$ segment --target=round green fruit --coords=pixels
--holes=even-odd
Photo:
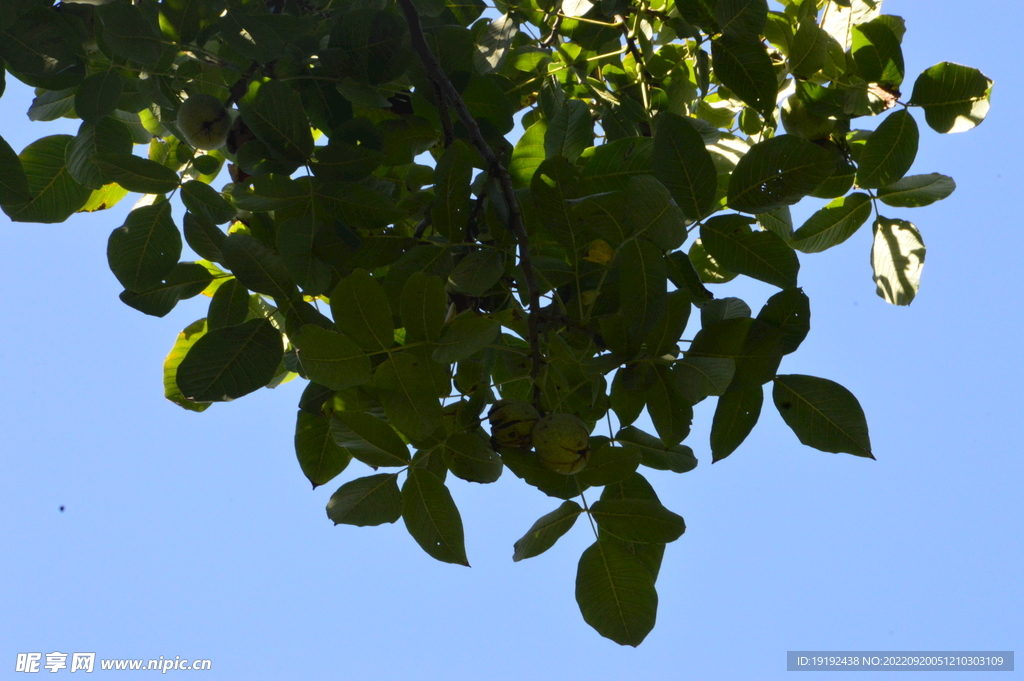
[[[196,94],[185,100],[178,109],[176,125],[187,143],[194,148],[207,150],[216,149],[224,145],[232,122],[232,117],[221,101],[212,95],[204,94]]]
[[[521,447],[529,448],[531,444],[531,433],[540,416],[539,412],[529,403],[521,400],[509,399],[502,399],[495,403],[488,414],[492,437],[500,446]]]
[[[589,432],[585,423],[575,416],[562,413],[556,413],[545,416],[538,421],[532,430],[532,442],[542,464],[550,470],[567,475],[575,473],[586,466],[590,454],[589,441]]]
[[[792,95],[783,102],[781,110],[781,118],[783,126],[787,133],[795,136],[814,141],[829,138],[835,129],[836,122],[825,117],[820,116],[810,111],[802,100],[797,95]]]

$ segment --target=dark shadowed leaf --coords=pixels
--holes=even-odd
[[[912,115],[906,109],[890,114],[871,135],[860,153],[857,180],[858,186],[865,188],[880,188],[891,184],[902,178],[912,165],[917,153],[919,137],[918,127]]]
[[[394,344],[394,329],[390,304],[380,284],[364,270],[359,269],[340,281],[330,296],[332,312],[336,326],[365,350],[371,351],[388,349]]]
[[[129,154],[101,152],[93,156],[93,161],[103,176],[117,183],[129,191],[147,194],[163,194],[172,191],[178,187],[179,177],[173,170],[154,161]]]
[[[733,92],[744,102],[767,119],[774,120],[774,110],[776,101],[777,83],[775,72],[765,47],[757,36],[746,35],[738,36],[724,35],[712,42],[712,61],[715,74],[723,84]]]
[[[336,443],[357,459],[368,465],[376,467],[405,466],[410,462],[408,448],[391,426],[376,416],[362,411],[353,411],[335,410],[331,418],[330,427],[332,436]]]
[[[255,238],[244,233],[236,232],[229,235],[220,245],[225,264],[247,289],[283,300],[291,299],[296,293],[295,285],[283,264],[280,257]]]
[[[376,369],[374,383],[379,393],[378,398],[384,408],[385,413],[395,428],[412,440],[428,437],[440,426],[443,414],[441,405],[438,400],[430,371],[429,360],[404,352],[393,355]]]
[[[847,196],[837,198],[815,213],[792,235],[789,244],[794,249],[807,253],[820,252],[845,241],[857,231],[867,220],[871,213],[871,199],[866,193],[856,192]]]
[[[413,467],[408,470],[408,476],[402,489],[403,517],[408,531],[426,553],[439,561],[469,566],[465,551],[463,527],[460,514],[446,486],[437,476],[423,468]]]
[[[501,458],[491,447],[487,440],[482,434],[470,432],[461,432],[450,435],[446,440],[444,446],[444,459],[449,470],[457,477],[470,482],[483,483],[493,483],[500,477],[503,467]]]
[[[160,284],[176,265],[181,254],[182,244],[180,234],[171,217],[171,204],[164,201],[159,203],[138,208],[129,213],[123,225],[113,231],[108,239],[107,254],[109,266],[121,284],[130,291],[144,292]]]
[[[746,275],[784,289],[796,286],[799,269],[799,261],[794,251],[776,233],[765,231],[751,231],[748,219],[738,215],[715,216],[703,224],[700,231],[703,248],[727,271]]]
[[[618,543],[611,541],[597,541],[584,551],[579,561],[576,582],[576,598],[584,620],[603,636],[623,645],[638,646],[655,626],[658,599],[651,573],[639,559]]]
[[[943,199],[952,194],[956,187],[955,181],[950,177],[937,173],[906,176],[900,180],[885,187],[879,188],[877,193],[879,200],[890,206],[897,207],[919,207],[926,206]]]
[[[763,388],[759,386],[743,390],[735,390],[729,391],[719,398],[712,425],[710,440],[713,462],[716,462],[728,456],[744,441],[758,421],[763,401]]]
[[[554,511],[543,516],[535,522],[524,536],[514,543],[513,561],[517,562],[524,559],[534,557],[546,551],[554,545],[558,539],[570,530],[583,510],[576,502],[570,500],[564,502]]]
[[[330,331],[313,324],[302,325],[299,333],[290,335],[290,339],[295,348],[305,374],[311,380],[334,390],[340,390],[368,382],[371,377],[370,359],[353,341],[343,334]]]
[[[835,171],[835,160],[833,154],[809,141],[792,135],[781,135],[754,145],[739,161],[729,180],[728,191],[728,206],[736,210],[751,213],[762,213],[787,205],[792,205],[812,192]]]
[[[396,522],[403,513],[403,498],[397,484],[397,474],[378,474],[356,479],[342,485],[331,497],[327,505],[327,516],[337,524],[348,524],[358,526],[373,526]]]
[[[717,174],[711,157],[699,133],[689,120],[671,113],[663,113],[658,117],[653,147],[652,162],[653,174],[670,192],[684,215],[693,220],[699,219],[710,213],[715,201],[717,189]]]
[[[294,442],[297,459],[304,474],[315,488],[330,481],[344,470],[352,459],[351,455],[336,444],[331,436],[328,419],[319,414],[313,414],[299,410],[297,414]]]
[[[250,393],[267,384],[274,376],[283,355],[282,336],[268,318],[250,320],[242,324],[210,331],[196,342],[178,367],[176,378],[179,389],[186,398],[198,402],[229,401]]]
[[[848,453],[873,459],[866,420],[859,402],[846,388],[830,380],[804,375],[781,375],[776,377],[773,392],[773,399],[781,415],[803,444],[823,451],[835,453]]]
[[[144,292],[123,291],[119,297],[125,304],[146,314],[159,317],[163,317],[173,309],[178,301],[198,295],[212,282],[212,276],[206,268],[198,263],[177,263],[162,282]]]
[[[66,151],[74,138],[69,135],[52,135],[32,142],[18,155],[27,183],[27,192],[31,198],[26,202],[3,204],[3,210],[13,222],[61,223],[86,204],[91,193],[89,188],[83,186],[74,179],[66,165]],[[20,177],[14,167],[12,176],[6,181],[13,182],[19,190],[26,188],[20,184]]]

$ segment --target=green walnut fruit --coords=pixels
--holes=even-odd
[[[221,101],[212,95],[204,94],[196,94],[185,100],[178,109],[176,124],[185,141],[194,148],[207,150],[216,149],[224,145],[232,122],[232,117]]]
[[[539,412],[529,403],[521,400],[509,399],[502,399],[495,403],[488,414],[492,437],[500,446],[521,447],[529,448],[531,444],[531,433],[540,416]]]
[[[586,466],[590,454],[589,441],[589,432],[585,423],[575,416],[562,413],[555,413],[542,417],[535,425],[532,432],[532,442],[542,464],[550,470],[567,475],[575,473]]]
[[[797,95],[792,95],[783,102],[781,110],[781,118],[783,126],[787,133],[795,136],[814,141],[829,138],[836,128],[836,121],[815,114],[809,110],[804,102]]]

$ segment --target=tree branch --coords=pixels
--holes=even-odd
[[[531,350],[531,379],[533,386],[533,400],[536,406],[540,406],[539,378],[543,359],[539,344],[538,311],[540,307],[540,295],[529,249],[529,239],[522,220],[522,215],[509,173],[502,165],[482,134],[478,125],[464,101],[443,70],[427,44],[418,13],[411,0],[398,0],[409,27],[411,44],[420,59],[432,83],[452,107],[467,130],[471,141],[478,151],[492,176],[498,179],[508,210],[510,228],[518,243],[520,262],[528,292],[530,307],[528,318],[528,339]]]

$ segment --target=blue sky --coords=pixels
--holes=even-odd
[[[337,480],[312,492],[296,462],[291,442],[301,380],[194,415],[162,399],[161,364],[179,329],[205,314],[205,298],[185,302],[163,319],[142,316],[116,299],[121,289],[105,263],[106,240],[132,203],[56,225],[12,224],[0,215],[0,308],[9,330],[0,337],[3,448],[0,466],[0,668],[11,672],[17,652],[96,652],[99,658],[209,658],[216,679],[554,679],[587,678],[772,679],[784,677],[787,650],[1024,650],[1021,409],[1024,192],[1020,188],[1022,81],[1018,49],[1024,10],[1018,1],[886,0],[885,11],[906,17],[907,89],[918,72],[944,59],[978,67],[996,81],[991,114],[970,133],[940,136],[925,126],[913,173],[942,172],[956,177],[958,190],[931,208],[887,212],[917,224],[929,249],[920,295],[910,308],[891,307],[875,296],[869,263],[870,229],[822,254],[801,257],[801,282],[812,303],[812,334],[780,370],[835,379],[857,395],[868,417],[876,462],[802,447],[767,401],[761,422],[737,453],[712,467],[707,442],[713,404],[699,404],[691,444],[701,464],[689,474],[648,473],[666,506],[686,517],[688,532],[668,548],[660,577],[658,626],[638,649],[622,648],[600,637],[582,621],[573,596],[576,562],[593,537],[584,522],[541,557],[512,564],[512,545],[536,519],[559,505],[507,473],[493,486],[451,483],[466,529],[470,569],[438,563],[421,552],[400,523],[377,528],[333,527],[323,509],[338,484],[367,472],[356,462]],[[0,105],[0,132],[17,151],[41,135],[76,131],[78,122],[30,123],[25,115],[32,92],[10,79]],[[726,284],[715,294],[744,296],[755,310],[771,292],[767,286]]]

